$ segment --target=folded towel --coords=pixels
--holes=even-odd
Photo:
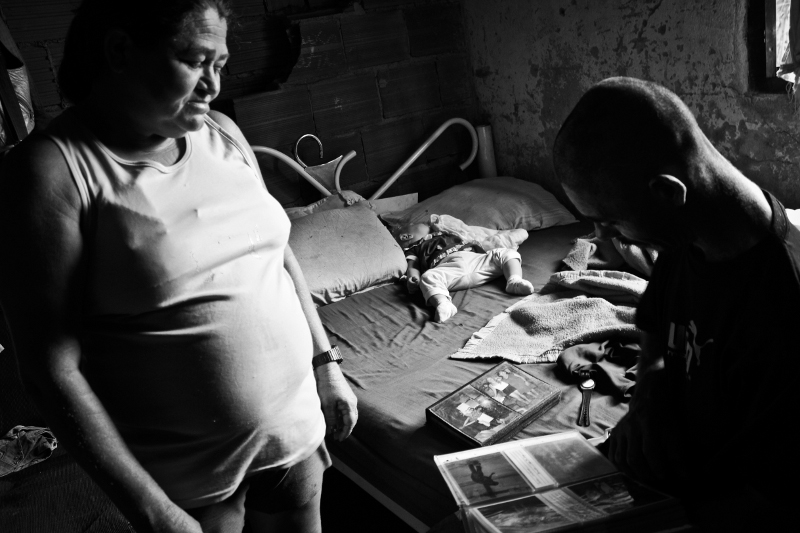
[[[490,320],[486,326],[474,334],[464,347],[450,357],[454,359],[480,359],[500,357],[518,363],[554,362],[562,350],[574,345],[601,341],[611,338],[636,342],[640,340],[641,333],[635,325],[635,307],[628,305],[616,305],[610,300],[633,304],[644,291],[647,282],[631,274],[620,272],[581,271],[555,273],[541,292],[528,296]]]
[[[558,287],[563,287],[581,291],[591,295],[605,298],[612,303],[620,305],[636,305],[647,286],[647,281],[632,274],[624,272],[607,270],[583,270],[579,271],[563,271],[552,275],[549,282]]]

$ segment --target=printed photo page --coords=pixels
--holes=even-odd
[[[577,525],[623,518],[632,525],[632,531],[649,530],[648,524],[681,524],[684,520],[683,511],[672,498],[638,483],[625,476],[576,430],[552,435],[521,440],[435,457],[435,461],[461,509],[467,525],[474,532],[506,533],[568,530]]]
[[[618,470],[576,430],[557,434],[514,441],[435,457],[435,461],[458,503],[463,506],[475,505],[500,499],[507,499],[613,473]]]

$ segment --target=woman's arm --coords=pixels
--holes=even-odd
[[[314,371],[317,383],[317,388],[320,398],[327,428],[327,434],[332,434],[339,441],[346,439],[352,431],[357,421],[357,400],[342,373],[338,363],[329,363],[319,367]],[[311,297],[299,265],[289,246],[286,245],[284,266],[294,282],[295,288],[312,335],[314,354],[318,354],[331,349],[330,344]]]
[[[10,327],[22,377],[27,391],[59,440],[75,459],[110,497],[136,528],[143,531],[200,532],[199,524],[173,503],[131,454],[103,406],[80,371],[81,352],[79,339],[83,289],[86,267],[80,225],[80,198],[65,161],[56,146],[47,138],[32,136],[13,150],[4,160],[0,176],[0,249],[4,250],[4,259],[0,263],[0,299]]]
[[[350,435],[357,421],[357,400],[345,379],[338,364],[330,363],[319,367],[314,371],[327,429],[327,434],[333,434],[337,440],[344,440]],[[289,246],[286,245],[284,265],[293,282],[312,335],[314,354],[318,354],[331,349],[329,341],[312,300],[300,267]],[[243,145],[254,162],[256,162],[255,154],[241,131],[233,120],[218,111],[210,111],[209,116]],[[260,174],[260,170],[256,164],[256,171]]]

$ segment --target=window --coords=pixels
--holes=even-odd
[[[747,15],[747,45],[748,49],[750,88],[758,92],[779,93],[785,93],[789,91],[794,81],[794,75],[790,73],[784,78],[778,76],[779,67],[787,62],[791,62],[791,55],[789,48],[790,13],[792,0],[749,0]]]

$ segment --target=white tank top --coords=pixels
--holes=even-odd
[[[315,451],[324,437],[325,427],[310,361],[313,350],[308,326],[283,261],[291,224],[280,205],[267,191],[242,146],[208,117],[201,130],[187,134],[184,156],[171,167],[148,161],[127,161],[113,154],[82,124],[74,111],[68,110],[52,121],[46,132],[63,153],[82,198],[82,229],[88,262],[88,276],[83,309],[82,370],[135,456],[178,506],[192,508],[228,498],[245,475],[261,469],[290,466]]]

